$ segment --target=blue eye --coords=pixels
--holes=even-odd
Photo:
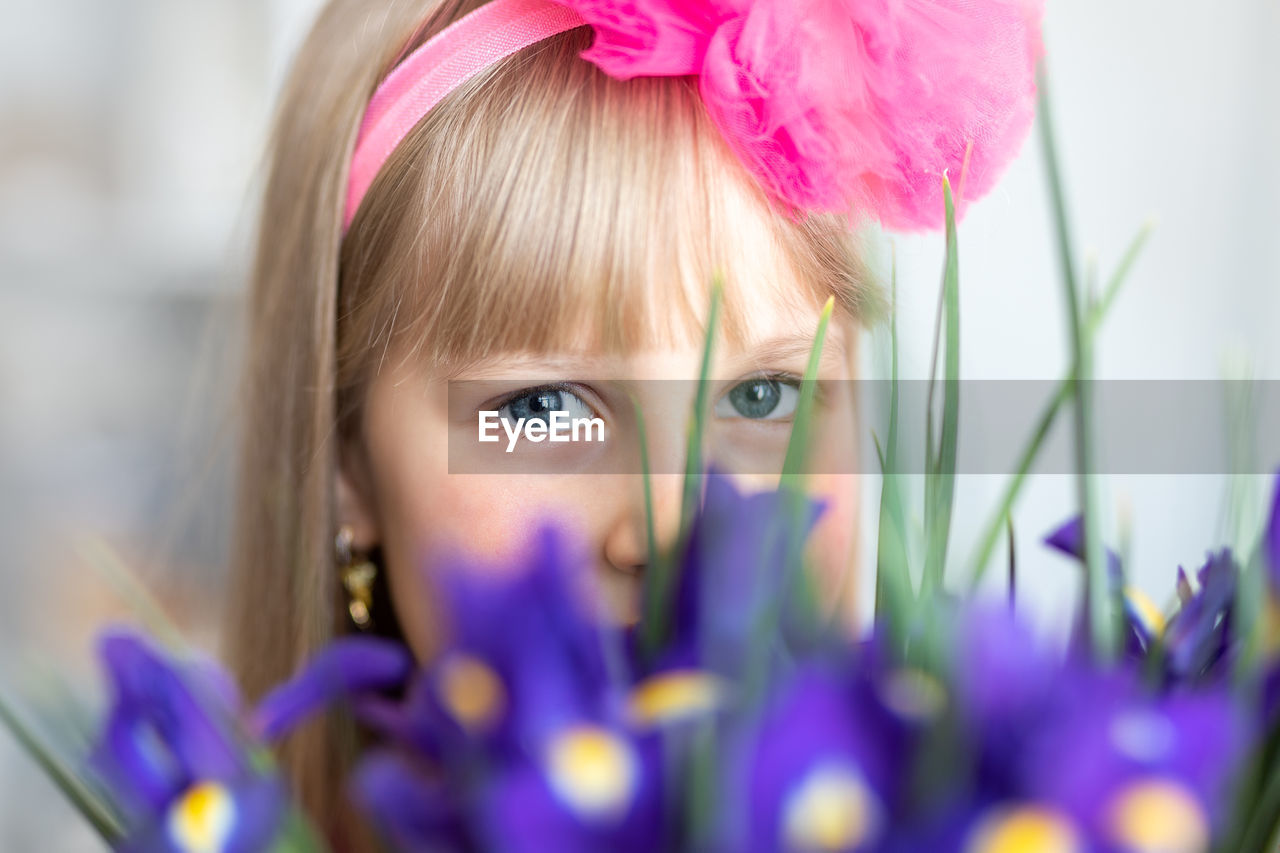
[[[580,397],[562,388],[554,387],[539,387],[520,391],[499,408],[499,417],[510,422],[542,420],[550,425],[551,413],[558,411],[564,412],[568,418],[573,419],[595,417],[594,411]]]
[[[737,384],[717,402],[714,410],[715,416],[723,418],[739,418],[755,420],[781,420],[793,416],[797,405],[799,391],[797,383],[773,377],[762,376],[751,378]]]

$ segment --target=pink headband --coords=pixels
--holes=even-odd
[[[593,25],[596,40],[581,56],[615,78],[697,75],[704,104],[732,149],[774,199],[791,208],[870,214],[892,229],[938,228],[943,218],[941,174],[958,174],[968,152],[965,203],[984,195],[1016,153],[1030,128],[1035,98],[1034,67],[1042,52],[1039,26],[1044,0],[492,0],[448,26],[412,53],[379,86],[366,110],[349,174],[344,230],[388,157],[433,106],[471,77],[524,47],[581,25]]]

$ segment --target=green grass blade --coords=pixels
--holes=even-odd
[[[39,720],[42,731],[68,755],[88,755],[101,723],[62,673],[58,672],[58,663],[33,653],[25,657],[29,662],[22,667],[36,676],[24,679],[24,704],[32,718]]]
[[[877,570],[875,590],[875,618],[878,622],[886,618],[899,625],[905,624],[914,598],[909,571],[909,561],[906,546],[907,534],[902,502],[901,480],[898,471],[898,438],[900,397],[899,374],[899,346],[897,324],[897,282],[895,253],[891,266],[890,354],[891,374],[888,432],[886,438],[886,449],[882,449],[877,436],[872,432],[882,475],[877,544]]]
[[[648,446],[646,422],[638,400],[633,399],[632,403],[636,421],[641,460],[645,517],[645,526],[648,561],[652,566],[661,558],[658,549],[655,526],[651,466]]]
[[[1069,377],[1061,382],[1054,397],[1042,413],[1030,438],[1020,455],[1016,470],[991,515],[971,561],[972,569],[969,586],[974,589],[979,585],[990,562],[1006,519],[1011,516],[1013,506],[1035,461],[1043,447],[1045,441],[1064,404],[1072,398],[1074,390],[1074,381]]]
[[[709,379],[714,350],[714,342],[723,296],[723,283],[718,274],[712,285],[706,332],[704,338],[696,396],[688,437],[683,491],[681,509],[681,534],[678,541],[683,541],[699,505],[703,472],[703,447],[709,391]]]
[[[289,813],[285,827],[281,830],[280,835],[271,849],[273,853],[319,853],[328,849],[304,815],[295,809]]]
[[[971,573],[970,586],[973,590],[979,585],[994,553],[1005,517],[1009,516],[1023,485],[1064,405],[1073,399],[1076,379],[1075,365],[1060,382],[1053,397],[1043,411],[1027,443],[1020,454],[1014,475],[1006,485],[1000,500],[991,515],[970,561]],[[1149,223],[1136,235],[1098,303],[1089,314],[1086,331],[1088,342],[1092,341],[1122,288],[1139,254],[1150,236],[1151,228]]]
[[[689,782],[686,819],[688,826],[686,835],[691,840],[693,849],[705,850],[713,847],[716,814],[718,810],[720,789],[718,775],[720,746],[717,727],[712,719],[704,719],[692,726],[691,734],[693,741],[687,769]]]
[[[693,410],[687,437],[686,458],[682,492],[680,524],[672,555],[659,554],[654,528],[651,479],[647,441],[642,414],[636,404],[637,422],[640,436],[646,507],[646,533],[650,556],[650,567],[646,575],[645,604],[640,631],[642,648],[647,655],[656,654],[666,639],[668,631],[669,599],[676,586],[681,565],[678,555],[687,539],[700,502],[703,471],[703,446],[709,395],[709,379],[714,350],[714,343],[723,296],[723,283],[717,274],[712,284],[708,316]]]
[[[645,607],[641,617],[640,634],[645,654],[655,654],[666,631],[667,608],[665,603],[670,593],[669,586],[673,572],[671,555],[659,552],[657,543],[654,518],[651,468],[645,420],[639,401],[633,398],[632,403],[636,421],[642,469],[648,566],[644,576],[644,586],[643,599]]]
[[[1258,421],[1257,402],[1250,367],[1242,360],[1224,369],[1224,415],[1227,428],[1228,477],[1226,495],[1219,520],[1219,540],[1228,543],[1236,554],[1246,553],[1253,547],[1261,531],[1262,514],[1260,510],[1255,479],[1244,472],[1262,471],[1256,451],[1258,445],[1257,426]]]
[[[41,768],[45,775],[54,783],[101,837],[111,845],[123,839],[124,830],[117,815],[108,803],[98,796],[73,768],[36,734],[34,730],[26,723],[4,693],[0,691],[0,723],[9,730],[25,751]]]
[[[1084,304],[1080,296],[1074,265],[1074,252],[1069,227],[1053,128],[1046,72],[1041,64],[1039,76],[1039,123],[1049,185],[1054,225],[1075,367],[1075,387],[1074,396],[1076,468],[1080,509],[1083,520],[1084,555],[1088,578],[1087,593],[1089,629],[1094,653],[1103,660],[1112,660],[1118,655],[1120,634],[1116,626],[1122,613],[1112,585],[1108,579],[1099,512],[1095,493],[1094,454],[1092,431],[1092,346],[1085,333]]]
[[[834,297],[829,297],[823,307],[798,397],[797,405],[784,462],[782,474],[783,484],[801,488],[809,453],[812,425],[811,425],[818,369],[834,307]]]
[[[1225,417],[1227,426],[1229,470],[1227,494],[1220,520],[1220,539],[1227,542],[1241,563],[1241,572],[1235,591],[1235,629],[1242,642],[1233,666],[1236,681],[1247,690],[1257,670],[1258,660],[1266,645],[1264,603],[1267,599],[1267,582],[1261,547],[1266,515],[1258,506],[1254,478],[1241,472],[1261,470],[1256,452],[1258,415],[1253,383],[1247,377],[1247,370],[1241,375],[1225,383]]]
[[[878,529],[875,619],[876,624],[886,626],[893,646],[898,652],[905,652],[906,639],[915,604],[915,597],[910,578],[905,529],[898,478],[892,471],[891,462],[887,461],[877,436],[873,432],[872,436],[882,471],[882,486]]]
[[[170,651],[182,651],[190,648],[189,644],[174,622],[169,618],[163,607],[149,590],[146,584],[105,541],[97,537],[84,537],[76,545],[76,552],[113,590],[129,608],[145,629]]]
[[[891,260],[891,307],[890,330],[891,362],[890,417],[887,438],[887,457],[890,471],[897,472],[900,391],[899,378],[899,343],[897,321],[897,292],[896,249]]]
[[[1265,853],[1276,849],[1270,842],[1280,835],[1280,808],[1280,762],[1276,762],[1264,776],[1265,781],[1256,802],[1256,806],[1246,824],[1240,846],[1236,849],[1242,853]]]
[[[943,281],[945,332],[945,374],[942,430],[937,451],[927,475],[926,521],[927,549],[922,588],[927,592],[936,592],[942,588],[953,507],[959,420],[959,290],[958,248],[954,204],[949,181],[943,177],[946,212],[946,260]],[[932,410],[932,394],[928,406]],[[931,429],[928,441],[932,441]]]
[[[1017,598],[1017,573],[1016,542],[1013,521],[1011,516],[1006,516],[1006,522],[1008,553],[1007,575],[1008,581],[1008,604],[1011,612],[1016,610]]]
[[[1106,315],[1110,310],[1153,231],[1153,223],[1147,222],[1139,231],[1131,241],[1124,254],[1120,263],[1105,287],[1102,297],[1091,309],[1087,317],[1086,341],[1091,342]]]
[[[798,534],[803,527],[806,502],[804,487],[810,450],[814,402],[819,368],[831,318],[834,310],[834,297],[829,297],[822,309],[799,394],[781,477],[781,487],[785,495],[786,519],[785,540],[787,547],[787,568],[793,572],[795,597],[792,602],[803,616],[799,624],[817,624],[816,616],[819,611],[818,597],[814,583],[803,563],[804,538]]]

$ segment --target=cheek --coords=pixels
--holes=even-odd
[[[552,520],[576,535],[580,533],[580,511],[572,501],[565,501],[563,485],[542,478],[487,475],[445,475],[412,477],[407,470],[395,492],[395,507],[385,507],[386,564],[391,577],[391,592],[398,618],[409,643],[421,660],[430,657],[438,642],[439,613],[435,610],[430,565],[434,555],[461,553],[475,560],[477,565],[498,570],[517,567],[539,525]]]
[[[558,479],[529,476],[452,475],[440,478],[431,493],[421,498],[407,525],[413,549],[421,557],[444,551],[462,551],[483,561],[496,563],[511,562],[519,557],[541,524],[552,522],[577,532],[580,510],[579,503]]]
[[[815,497],[825,501],[826,508],[815,527],[808,553],[818,574],[819,583],[826,594],[823,598],[830,600],[851,627],[856,613],[856,599],[858,563],[859,479],[856,475],[841,475],[833,474],[813,478],[811,485]]]
[[[538,517],[537,502],[527,493],[495,476],[461,476],[443,477],[437,487],[411,521],[413,541],[420,554],[426,555],[444,550],[460,549],[482,560],[497,561],[509,556],[532,531]]]
[[[571,477],[448,474],[448,401],[443,384],[429,385],[425,391],[410,393],[406,390],[421,387],[410,378],[390,374],[370,393],[366,425],[367,443],[384,564],[395,612],[408,642],[420,659],[428,659],[438,645],[440,617],[428,562],[439,555],[459,553],[496,568],[516,566],[541,522],[556,521],[579,541],[585,541],[603,511],[598,484]]]

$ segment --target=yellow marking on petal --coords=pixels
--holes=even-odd
[[[1133,853],[1201,853],[1209,849],[1210,833],[1207,816],[1197,797],[1179,783],[1170,779],[1148,778],[1127,786],[1114,797],[1108,810],[1108,828],[1111,840]]]
[[[1138,587],[1128,586],[1125,590],[1125,595],[1128,602],[1143,626],[1152,636],[1157,638],[1162,636],[1165,630],[1167,622],[1162,611],[1146,593]]]
[[[563,802],[583,817],[594,819],[615,819],[624,814],[630,805],[637,786],[639,770],[636,757],[630,744],[608,730],[600,727],[584,725],[569,728],[552,740],[546,753],[546,772],[551,788]]]
[[[1039,806],[1022,806],[997,810],[984,818],[970,836],[965,847],[965,853],[1082,853],[1084,847],[1074,826],[1068,818],[1054,810]]]
[[[461,654],[452,656],[442,664],[438,676],[437,687],[442,704],[464,728],[473,731],[482,731],[496,723],[505,707],[506,695],[501,679],[493,669],[476,657]]]
[[[186,853],[216,853],[224,849],[234,829],[236,810],[234,799],[225,787],[213,782],[203,782],[192,786],[171,805],[168,813],[166,826],[169,838],[176,847]]]
[[[782,825],[785,849],[804,851],[838,851],[851,849],[870,841],[878,830],[879,810],[876,798],[857,771],[845,765],[833,763],[821,765],[810,771],[786,801]]]
[[[721,679],[709,673],[691,669],[669,671],[648,678],[633,689],[628,700],[628,714],[634,724],[641,726],[655,726],[708,713],[719,707],[724,699],[724,685]]]

